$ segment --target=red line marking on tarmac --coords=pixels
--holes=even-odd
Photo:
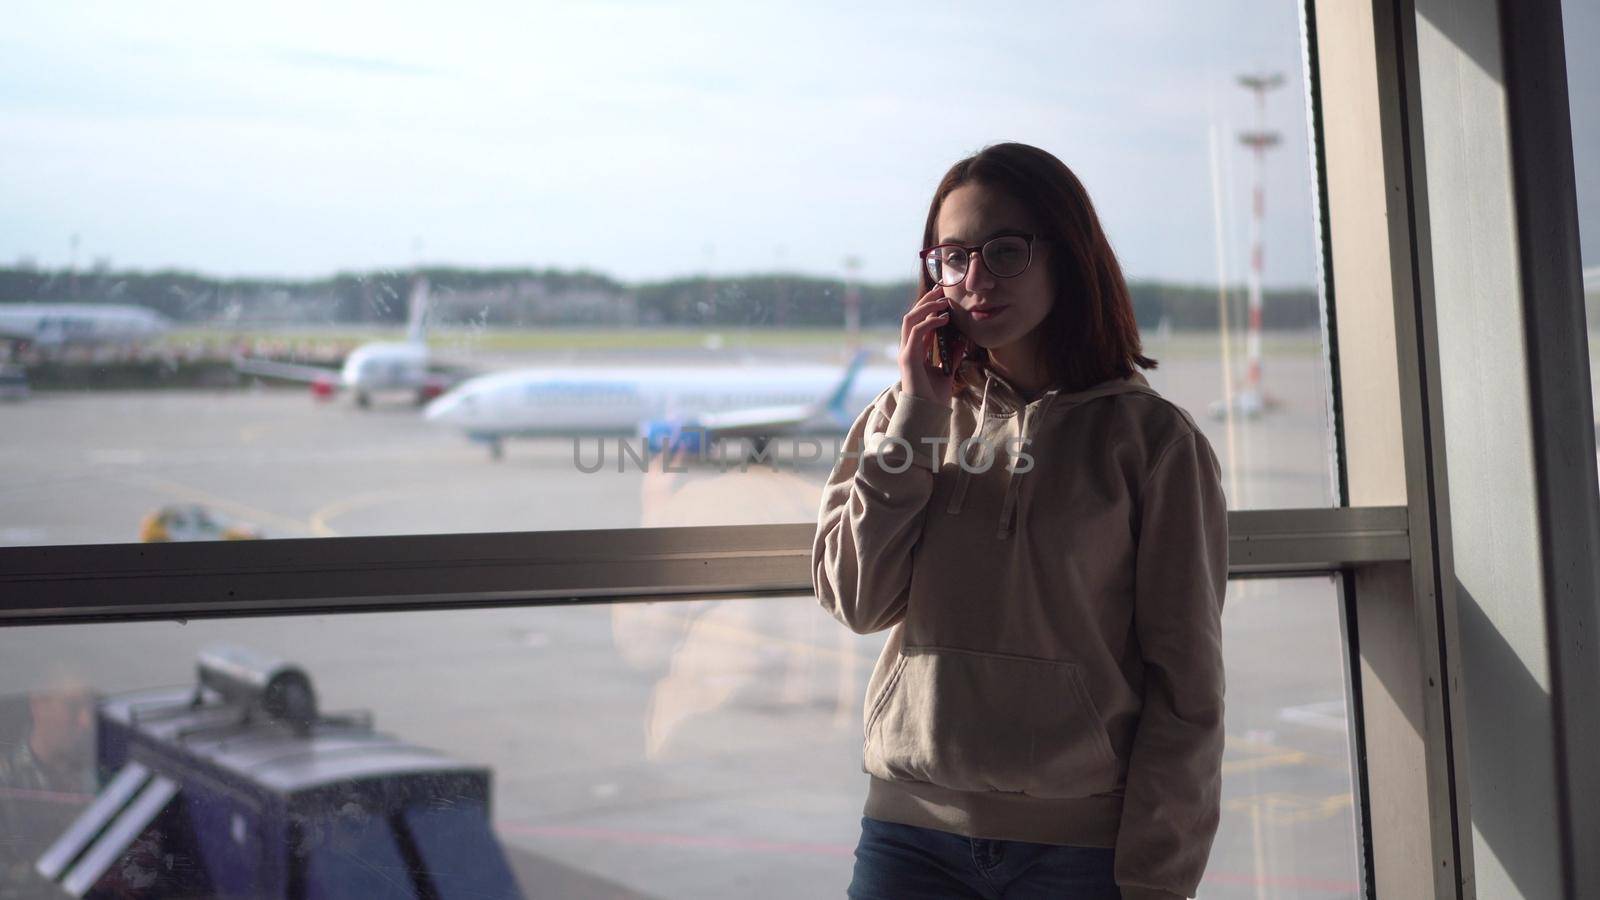
[[[77,805],[86,806],[95,798],[92,794],[20,788],[0,787],[0,798],[9,799],[35,800],[68,805]]]
[[[512,821],[496,822],[496,830],[509,835],[544,838],[590,839],[637,845],[668,846],[848,857],[853,855],[854,847],[849,845],[762,841],[739,838],[568,826],[538,826]],[[1286,875],[1257,879],[1253,874],[1219,871],[1207,871],[1204,882],[1220,885],[1261,885],[1345,895],[1360,890],[1356,881]]]
[[[569,826],[538,826],[509,821],[496,822],[496,829],[506,834],[530,837],[591,839],[638,845],[676,846],[761,852],[850,857],[854,852],[854,845],[762,841],[733,837],[709,836]]]

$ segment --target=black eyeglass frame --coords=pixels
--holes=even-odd
[[[1005,275],[997,274],[988,260],[984,257],[984,265],[994,277],[1001,278],[1017,277],[1027,271],[1031,263],[1034,244],[1038,236],[1032,233],[1014,232],[994,236],[979,244],[967,245],[952,242],[937,244],[919,251],[919,258],[924,262],[924,268],[937,284],[943,286],[953,286],[966,278],[966,271],[954,282],[947,284],[931,271],[930,254],[942,248],[953,248],[960,249],[967,253],[969,267],[974,251],[982,258],[987,247],[996,241],[1008,238],[1025,238],[1028,254],[1028,258],[1017,272]]]

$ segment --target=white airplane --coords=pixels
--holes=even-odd
[[[167,317],[151,309],[129,304],[79,303],[0,303],[0,338],[48,348],[82,344],[130,343],[152,339],[166,333],[171,323]]]
[[[413,283],[409,301],[407,337],[403,342],[371,342],[358,346],[347,356],[339,369],[240,356],[235,358],[235,369],[241,373],[310,383],[313,396],[326,400],[339,389],[350,391],[358,407],[367,408],[375,392],[400,391],[413,393],[417,404],[421,405],[443,393],[458,377],[433,366],[426,340],[426,320],[429,285],[426,278],[419,276]]]
[[[644,438],[649,449],[680,443],[691,452],[698,452],[704,442],[736,438],[748,439],[758,455],[773,436],[844,432],[883,388],[899,380],[898,367],[864,367],[869,350],[858,351],[842,372],[833,366],[753,366],[596,368],[566,367],[531,368],[472,377],[429,404],[423,414],[430,422],[460,429],[469,439],[487,444],[494,459],[503,457],[503,439],[516,436],[587,435],[631,435]]]

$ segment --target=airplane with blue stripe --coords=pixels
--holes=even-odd
[[[511,437],[618,435],[640,437],[651,451],[674,445],[696,453],[707,443],[744,438],[760,454],[770,439],[783,435],[841,434],[884,388],[899,381],[896,366],[867,366],[870,350],[858,350],[842,370],[834,366],[813,365],[659,366],[625,368],[541,367],[499,372],[470,378],[428,404],[423,413],[428,422],[461,430],[470,439],[487,444],[494,459],[502,458],[504,440]]]

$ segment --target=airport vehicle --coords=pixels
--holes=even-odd
[[[40,348],[57,348],[70,345],[87,345],[143,342],[162,336],[170,327],[170,320],[155,310],[130,304],[78,303],[0,303],[0,338]]]
[[[572,367],[529,368],[484,375],[467,380],[428,405],[423,413],[429,422],[462,430],[469,439],[487,444],[494,459],[503,457],[503,439],[517,436],[586,435],[631,435],[644,438],[650,449],[681,444],[696,453],[703,442],[745,438],[759,454],[771,438],[783,435],[842,433],[880,390],[899,379],[898,367],[865,367],[868,350],[859,350],[841,373],[834,367],[677,366],[606,369]]]
[[[238,647],[217,646],[199,654],[196,685],[130,692],[98,701],[96,720],[97,767],[108,776],[95,799],[36,861],[36,873],[71,897],[352,898],[519,898],[523,895],[489,820],[492,772],[375,731],[370,712],[322,713],[310,677],[302,667]]]
[[[199,504],[176,504],[163,507],[149,514],[141,521],[140,540],[146,542],[259,539],[263,537],[260,530],[251,525],[226,521]]]
[[[374,393],[391,391],[412,393],[419,406],[443,393],[460,376],[433,364],[426,341],[426,322],[429,285],[426,277],[418,276],[413,283],[409,301],[407,337],[401,342],[370,342],[353,349],[339,369],[242,356],[235,357],[235,369],[244,374],[309,383],[313,397],[326,400],[341,390],[349,391],[358,407],[369,407]]]

